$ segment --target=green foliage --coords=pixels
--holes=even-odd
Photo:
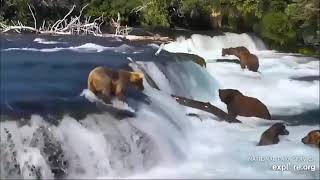
[[[318,22],[317,21],[319,16],[318,16],[320,12],[320,7],[319,0],[294,0],[294,3],[288,5],[286,12],[291,18],[291,19],[297,23],[302,21],[302,25],[306,25],[305,26],[313,24]]]
[[[171,0],[141,0],[142,3],[145,7],[142,12],[143,12],[143,24],[151,26],[162,26],[167,27],[170,25],[168,12],[168,8],[171,3]]]
[[[283,45],[287,43],[294,42],[296,37],[296,33],[287,15],[281,12],[277,12],[273,13],[269,13],[265,15],[262,19],[261,28],[261,35],[265,38],[273,41],[278,44]]]
[[[299,48],[298,51],[299,53],[309,56],[319,56],[319,54],[317,54],[317,53],[314,49],[306,47],[302,48]]]
[[[229,0],[229,4],[230,2],[231,6],[236,7],[236,8],[240,13],[244,15],[251,14],[252,14],[260,18],[261,16],[262,18],[262,10],[261,8],[262,0],[240,0],[242,1],[236,0]]]
[[[104,15],[104,17],[111,17],[116,18],[118,13],[119,12],[123,19],[127,20],[127,18],[133,8],[137,7],[140,3],[139,0],[87,0],[82,4],[89,4],[86,14],[88,16],[98,17]]]
[[[182,2],[182,10],[187,14],[189,14],[190,13],[192,9],[196,8],[203,14],[210,14],[213,8],[216,8],[220,5],[219,0],[201,0],[203,1],[195,0],[185,0],[183,1]]]
[[[17,22],[18,20],[24,24],[28,24],[28,22],[33,18],[27,15],[30,14],[27,4],[31,2],[27,0],[7,0],[2,2],[1,1],[0,14],[4,20],[9,21],[10,20]]]

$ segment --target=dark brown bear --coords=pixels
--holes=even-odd
[[[312,130],[314,131],[310,131],[303,139],[302,137],[302,142],[305,144],[312,144],[318,146],[320,149],[320,130]]]
[[[125,101],[126,97],[126,90],[129,85],[131,85],[137,89],[139,90],[143,90],[144,88],[143,83],[143,79],[144,75],[142,73],[138,72],[131,72],[123,70],[115,70],[105,67],[97,67],[91,71],[88,77],[88,89],[96,95],[99,96],[101,95],[103,99],[107,102],[110,101],[111,96],[114,95],[121,101]]]
[[[278,144],[279,140],[279,135],[288,135],[289,133],[289,132],[286,128],[283,123],[275,123],[262,134],[259,143],[258,142],[257,146],[263,146],[267,145]]]
[[[257,117],[265,119],[271,119],[271,116],[267,108],[262,102],[255,98],[251,97],[245,96],[240,92],[238,90],[230,89],[219,89],[219,96],[222,102],[224,102],[227,106],[228,114],[235,117],[239,115],[241,116],[250,117]]]
[[[256,55],[244,52],[241,52],[239,53],[240,65],[242,69],[248,68],[250,71],[257,72],[259,67],[259,63],[258,59]]]

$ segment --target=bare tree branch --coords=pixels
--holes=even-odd
[[[30,5],[28,4],[27,4],[33,18],[34,22],[34,28],[37,29],[37,22],[34,14],[32,10]]]
[[[42,34],[72,34],[77,33],[78,35],[81,34],[92,34],[96,36],[101,35],[102,33],[100,28],[103,22],[103,15],[97,18],[92,21],[90,16],[85,18],[85,19],[82,23],[81,19],[81,17],[84,10],[89,4],[88,4],[81,8],[81,10],[78,16],[73,17],[69,17],[72,12],[73,12],[75,8],[75,4],[72,7],[66,15],[61,19],[57,21],[52,25],[50,23],[46,28],[46,21],[44,20],[41,26],[37,30],[37,25],[36,18],[34,14],[30,5],[28,4],[29,9],[33,17],[34,21],[34,27],[27,26],[23,25],[19,20],[16,25],[14,22],[10,22],[14,25],[10,26],[6,25],[2,23],[0,24],[0,28],[2,32],[7,32],[13,30],[17,32],[17,33],[21,33],[20,30],[26,30],[39,33]],[[99,25],[99,21],[101,21],[100,23]]]

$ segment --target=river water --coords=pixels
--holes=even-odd
[[[154,55],[160,46],[153,44],[140,44],[128,43],[116,38],[104,38],[85,36],[46,36],[24,35],[1,35],[1,41],[1,168],[1,178],[70,178],[74,179],[81,178],[240,178],[319,178],[319,149],[302,144],[300,139],[312,130],[319,129],[319,60],[291,53],[281,53],[267,49],[261,40],[247,34],[237,34],[227,33],[222,36],[210,37],[196,34],[187,39],[182,37],[171,43],[165,45],[159,55]],[[117,112],[119,108],[107,109],[87,90],[87,77],[91,69],[97,66],[106,66],[118,69],[130,69],[128,57],[136,61],[155,83],[160,90],[155,89],[144,80],[145,89],[142,93],[129,88],[127,105],[114,100],[114,106],[125,110]],[[255,118],[239,117],[243,124],[231,124],[217,121],[216,117],[197,110],[179,105],[170,95],[175,94],[211,103],[226,111],[226,108],[217,95],[218,88],[231,88],[240,90],[245,95],[255,97],[264,102],[272,114],[273,122]],[[216,61],[221,58],[221,48],[246,46],[250,51],[258,56],[260,61],[260,74],[241,69],[239,64]],[[260,136],[270,125],[279,121],[284,121],[290,134],[280,138],[280,144],[269,146],[257,147]],[[182,52],[200,55],[208,62],[205,68],[185,59],[180,59],[168,52]],[[273,166],[288,165],[289,169],[273,170]],[[195,117],[186,116],[190,113],[199,113],[202,121]],[[300,165],[304,170],[293,169]],[[228,56],[222,58],[233,59],[236,57]]]

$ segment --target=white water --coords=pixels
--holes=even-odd
[[[273,146],[257,147],[261,133],[274,123],[256,118],[239,118],[244,124],[231,124],[215,121],[216,117],[208,116],[202,122],[197,118],[185,116],[189,112],[197,112],[201,114],[205,114],[193,109],[183,107],[176,103],[168,94],[179,93],[195,98],[209,101],[225,110],[226,108],[219,100],[214,92],[219,88],[237,88],[246,95],[257,97],[268,106],[272,114],[276,113],[281,115],[294,114],[319,107],[319,81],[306,82],[290,80],[290,77],[319,75],[319,61],[310,61],[310,58],[296,57],[289,54],[281,54],[258,47],[248,35],[242,35],[229,34],[226,36],[210,38],[197,35],[192,37],[194,43],[190,45],[191,40],[186,40],[165,45],[166,50],[174,52],[190,52],[204,57],[208,62],[206,71],[197,66],[186,63],[181,72],[177,72],[177,67],[169,67],[165,73],[154,63],[142,63],[144,68],[156,82],[162,91],[158,91],[146,85],[144,93],[149,96],[151,105],[143,105],[136,111],[137,117],[119,121],[107,114],[97,115],[90,115],[84,119],[79,121],[69,117],[64,117],[58,126],[47,125],[39,116],[33,116],[29,125],[18,127],[18,121],[1,122],[1,139],[7,139],[2,128],[7,128],[12,134],[19,166],[25,177],[30,178],[28,169],[24,163],[26,156],[33,160],[28,162],[43,169],[41,173],[44,178],[53,178],[45,161],[45,155],[36,147],[30,148],[30,142],[36,129],[41,126],[49,127],[54,138],[60,142],[70,166],[68,170],[68,178],[168,178],[275,178],[319,178],[319,149],[301,143],[301,139],[310,131],[320,127],[314,126],[287,126],[290,134],[281,138],[280,143]],[[212,62],[212,59],[221,58],[221,48],[235,46],[244,45],[257,54],[260,60],[260,74],[241,70],[238,64]],[[252,157],[270,157],[291,158],[284,161],[252,161]],[[289,163],[291,169],[287,171],[275,171],[271,169],[273,165],[282,165]],[[297,171],[292,170],[294,165],[305,165],[315,167],[315,170]],[[1,159],[8,158],[7,154],[12,154],[12,150],[1,151]],[[307,158],[312,161],[294,161],[295,156]],[[85,91],[85,95],[93,101],[97,100]],[[8,147],[5,142],[1,141],[1,146]],[[211,73],[211,78],[204,72]],[[0,174],[2,179],[7,174]]]
[[[105,51],[112,51],[121,53],[125,54],[129,52],[138,53],[140,53],[144,51],[140,49],[136,49],[126,44],[124,44],[118,47],[110,47],[102,46],[97,44],[91,43],[85,43],[85,44],[78,46],[63,47],[47,48],[12,48],[2,49],[2,51],[26,51],[45,52],[56,52],[66,50],[68,50],[81,53],[97,53]],[[33,41],[40,42],[44,43],[43,42],[43,41],[39,41],[39,39],[37,38]],[[47,42],[44,44],[58,44],[45,41],[44,42]]]
[[[36,42],[40,44],[65,44],[66,42],[53,41],[49,41],[45,39],[41,38],[36,38],[35,37],[34,42]]]

